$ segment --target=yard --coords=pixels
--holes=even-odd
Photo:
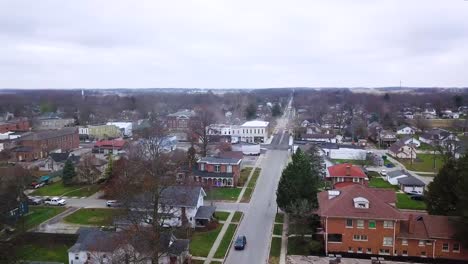
[[[344,159],[332,159],[332,160],[335,164],[339,164],[348,163],[355,165],[362,165],[366,162],[363,160],[356,160],[348,159],[350,160]]]
[[[190,252],[193,256],[206,257],[208,256],[208,254],[222,227],[222,225],[217,225],[219,226],[214,229],[206,232],[196,231],[193,235],[190,242]]]
[[[284,223],[284,214],[280,213],[277,213],[275,217],[275,223]]]
[[[303,255],[307,256],[312,254],[316,255],[317,254],[323,254],[323,247],[321,242],[313,240],[314,239],[308,238],[303,238],[298,236],[296,237],[289,237],[288,240],[288,245],[287,254],[290,255]]]
[[[243,215],[243,213],[239,211],[236,211],[232,219],[232,222],[240,222],[241,219]]]
[[[217,250],[214,256],[216,258],[220,258],[220,259],[224,258],[228,250],[234,235],[237,228],[237,225],[235,224],[230,224],[227,229]]]
[[[272,237],[271,242],[270,255],[270,259],[269,263],[271,264],[275,264],[279,263],[279,259],[281,251],[281,238],[276,237]]]
[[[113,218],[123,211],[116,209],[110,209],[82,208],[72,214],[65,217],[64,220],[66,222],[76,224],[85,225],[108,226],[113,224]]]
[[[74,197],[72,196],[85,197],[90,196],[98,191],[99,187],[98,185],[93,185],[89,186],[79,185],[64,186],[62,182],[63,181],[59,181],[45,186],[38,189],[31,193],[32,196],[63,196]]]
[[[256,183],[259,177],[261,170],[260,168],[256,168],[253,174],[245,191],[241,200],[241,202],[250,202],[251,197],[256,185]]]
[[[238,186],[243,187],[244,185],[247,181],[248,177],[250,174],[253,168],[251,167],[246,167],[242,169],[240,173],[240,177],[238,182]]]
[[[438,172],[438,171],[443,165],[443,159],[441,155],[423,154],[417,154],[417,159],[413,160],[413,161],[412,165],[410,160],[403,159],[399,159],[399,162],[403,164],[406,168],[407,169],[412,171],[431,172]],[[434,156],[435,158],[435,165],[436,169],[434,169]]]
[[[23,245],[17,248],[15,253],[19,259],[24,260],[30,261],[53,262],[68,263],[68,254],[67,250],[69,249],[69,245],[50,243],[33,243],[29,244]]]
[[[398,186],[396,185],[392,185],[381,177],[372,177],[369,181],[369,187],[379,188],[383,188],[399,190]]]
[[[243,188],[235,188],[237,187],[231,188],[232,187],[218,188],[215,187],[213,188],[207,192],[207,199],[210,200],[222,200],[235,201],[237,200],[242,189]]]
[[[29,209],[29,213],[21,219],[18,223],[19,227],[22,227],[24,223],[24,230],[28,230],[55,216],[60,213],[64,211],[65,211],[66,208],[62,207],[56,207],[36,206],[30,206]]]
[[[280,235],[281,237],[283,229],[283,224],[274,224],[273,234],[276,235]]]
[[[215,214],[216,219],[219,221],[226,221],[226,220],[228,217],[230,213],[231,212],[216,211]]]
[[[412,200],[407,194],[401,193],[397,193],[397,205],[396,203],[397,208],[402,209],[424,210],[426,210],[426,205],[424,201]]]

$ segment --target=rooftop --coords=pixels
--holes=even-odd
[[[413,176],[409,175],[408,176],[400,178],[397,179],[398,183],[403,185],[410,186],[425,186],[425,183]]]
[[[236,158],[230,158],[212,157],[203,157],[198,160],[198,163],[217,164],[227,164],[236,165],[240,164],[240,163],[242,159]]]
[[[30,140],[42,140],[54,138],[63,136],[71,134],[76,134],[78,133],[76,128],[72,127],[66,127],[68,128],[64,128],[57,130],[47,130],[29,133],[20,138],[21,141]]]
[[[269,124],[269,122],[257,120],[252,120],[254,121],[248,121],[241,125],[241,127],[267,127]]]
[[[349,163],[345,163],[343,164],[339,164],[328,167],[329,177],[346,177],[363,178],[367,178],[367,176],[361,168],[361,167]]]

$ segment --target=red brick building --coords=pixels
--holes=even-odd
[[[18,145],[13,151],[15,154],[16,160],[21,161],[30,161],[47,157],[49,153],[55,150],[68,151],[75,149],[79,147],[79,142],[78,129],[74,128],[65,128],[58,130],[51,130],[35,132],[31,133],[20,138]]]
[[[410,215],[395,208],[396,196],[394,190],[371,188],[358,184],[351,184],[340,189],[326,191],[318,193],[319,207],[317,213],[320,217],[323,230],[325,249],[326,253],[346,253],[414,257],[453,259],[462,260],[468,260],[468,249],[461,246],[454,238],[453,226],[450,219],[445,216],[434,216],[421,213]]]
[[[240,176],[240,171],[241,163],[242,159],[234,158],[205,157],[204,157],[197,161],[197,166],[192,172],[195,181],[210,185],[217,187],[233,187],[237,185],[238,180]]]
[[[345,163],[343,164],[339,164],[328,167],[328,174],[326,179],[331,182],[334,187],[339,187],[349,185],[354,183],[363,185],[368,186],[368,177],[360,167],[349,163]]]
[[[190,129],[189,128],[193,125],[193,122],[195,122],[196,116],[195,112],[193,110],[189,110],[185,109],[186,110],[181,110],[175,113],[169,114],[166,118],[166,125],[169,130],[185,131]]]
[[[19,119],[9,120],[11,121],[0,122],[0,133],[4,133],[9,131],[16,132],[20,132],[29,131],[31,127],[29,121],[25,118],[17,118]]]

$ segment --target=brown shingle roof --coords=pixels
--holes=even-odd
[[[403,219],[403,218],[400,212],[387,202],[395,202],[396,199],[394,191],[392,198],[389,190],[382,190],[371,188],[356,184],[356,185],[347,186],[340,189],[340,194],[333,198],[329,199],[328,195],[328,191],[323,191],[318,194],[319,206],[317,213],[321,216],[347,218],[376,219],[387,219],[391,220],[398,219]],[[355,208],[354,205],[353,199],[359,197],[366,198],[369,202],[369,208]]]
[[[72,127],[67,127],[69,128],[65,128],[58,130],[47,130],[35,132],[30,133],[20,138],[20,141],[29,140],[41,140],[54,138],[66,135],[78,133],[76,128]]]
[[[399,237],[403,238],[424,239],[435,239],[437,238],[450,239],[454,238],[455,232],[456,218],[452,218],[447,216],[431,215],[424,213],[418,213],[416,214],[408,213],[404,213],[405,220],[401,224]]]

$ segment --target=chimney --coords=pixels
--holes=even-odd
[[[345,172],[346,176],[351,176],[351,166],[352,165],[348,164],[346,166],[346,171]]]
[[[413,220],[413,215],[411,214],[409,215],[408,228],[408,233],[410,234],[414,233],[415,223],[414,218]]]

